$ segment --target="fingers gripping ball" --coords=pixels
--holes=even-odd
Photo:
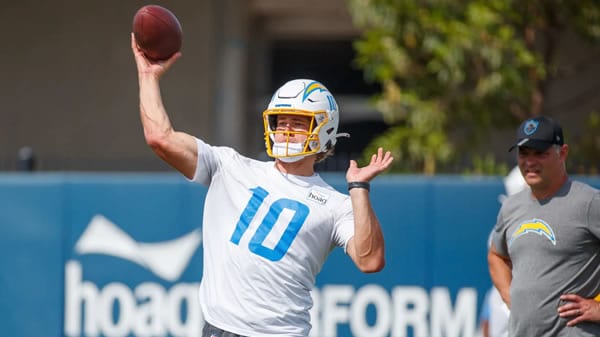
[[[136,42],[141,49],[148,58],[154,60],[166,60],[181,49],[182,41],[182,28],[177,18],[172,12],[165,8],[157,5],[146,5],[138,10],[134,15],[133,24],[133,31]]]

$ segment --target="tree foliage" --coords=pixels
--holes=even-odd
[[[357,26],[363,29],[363,35],[354,43],[357,54],[356,62],[364,71],[367,80],[382,84],[382,92],[373,98],[374,105],[383,115],[390,127],[388,131],[375,139],[364,153],[372,153],[373,147],[382,146],[393,151],[395,156],[395,170],[433,174],[440,171],[453,172],[458,167],[469,167],[482,173],[502,173],[507,167],[496,165],[486,150],[491,130],[511,126],[528,117],[543,113],[547,84],[559,75],[556,54],[558,38],[565,32],[572,32],[593,42],[600,41],[600,2],[593,0],[570,1],[552,0],[522,1],[506,0],[349,0],[350,11]]]

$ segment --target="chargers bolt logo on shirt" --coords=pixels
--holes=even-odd
[[[526,122],[523,128],[524,133],[529,136],[536,132],[537,129],[539,125],[539,122],[534,120],[530,120]]]
[[[534,219],[526,221],[520,225],[518,229],[513,233],[511,238],[508,245],[510,245],[518,238],[523,236],[529,233],[534,233],[545,237],[554,245],[556,245],[556,238],[554,233],[552,229],[545,221],[538,219],[534,218]]]

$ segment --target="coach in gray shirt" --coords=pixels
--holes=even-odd
[[[566,161],[569,149],[564,142],[562,128],[552,119],[541,116],[523,121],[517,132],[517,142],[509,150],[518,149],[518,166],[529,188],[506,199],[501,207],[493,235],[493,243],[488,255],[490,274],[503,299],[511,309],[509,324],[509,337],[585,337],[600,336],[600,243],[600,192],[585,184],[569,179],[566,169]]]

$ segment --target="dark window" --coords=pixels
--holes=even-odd
[[[287,81],[298,78],[307,78],[316,80],[322,83],[335,95],[369,95],[378,92],[380,87],[376,84],[367,83],[364,79],[362,70],[358,69],[354,64],[355,54],[351,40],[341,41],[320,40],[312,41],[305,40],[295,41],[272,41],[272,63],[270,87],[270,92],[273,92]]]
[[[367,83],[364,78],[363,73],[354,63],[355,53],[351,40],[280,40],[271,42],[271,75],[269,86],[270,93],[274,92],[287,81],[299,78],[313,79],[322,82],[337,98],[341,95],[349,96],[354,95],[367,97],[380,92],[380,85],[372,83]],[[336,147],[334,156],[317,165],[316,170],[321,171],[346,171],[350,159],[359,159],[362,153],[373,137],[381,133],[388,128],[382,120],[362,120],[345,123],[342,117],[338,132],[347,132],[351,134],[351,138],[339,138]]]

